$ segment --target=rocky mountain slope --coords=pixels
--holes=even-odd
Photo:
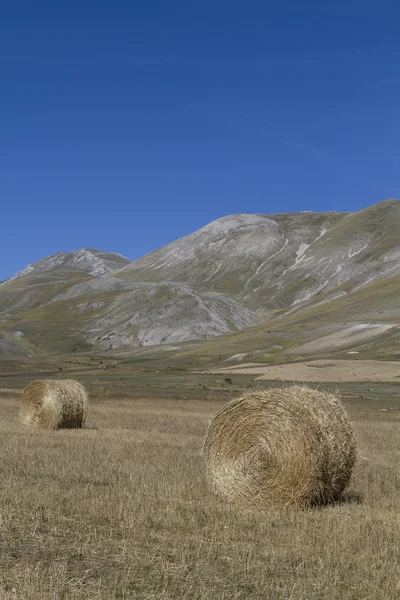
[[[58,351],[63,352],[94,349],[98,351],[129,348],[137,346],[170,343],[214,336],[253,326],[262,322],[261,317],[232,298],[208,293],[200,293],[185,285],[173,282],[154,283],[150,282],[127,282],[115,275],[115,269],[129,262],[125,258],[92,250],[84,250],[66,254],[57,254],[27,268],[0,285],[0,328],[5,336],[18,330],[21,337],[19,347],[7,345],[7,353],[17,355],[25,352],[23,342],[30,340],[38,352]],[[5,352],[0,344],[0,354]],[[25,351],[31,353],[31,347]]]
[[[0,285],[0,329],[7,338],[15,331],[19,332],[18,351],[65,352],[84,350],[112,351],[156,344],[173,344],[231,333],[247,347],[253,335],[254,349],[278,345],[289,352],[296,346],[302,347],[322,335],[328,335],[343,321],[358,323],[366,320],[386,323],[383,333],[392,339],[400,318],[400,288],[400,201],[388,200],[356,213],[293,213],[273,215],[234,215],[223,218],[132,263],[122,256],[89,250],[58,254],[30,266]],[[295,343],[262,343],[259,338],[278,327],[285,330],[286,339],[297,330]],[[377,300],[385,286],[390,290],[390,303]],[[213,343],[221,354],[221,344],[229,345],[229,337],[223,336]],[[376,336],[377,328],[369,328]],[[333,322],[326,315],[334,315]]]

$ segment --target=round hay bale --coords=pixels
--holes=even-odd
[[[265,390],[250,391],[224,406],[217,414],[210,424],[203,449],[208,475],[215,490],[219,495],[240,506],[262,508],[292,506],[308,506],[325,503],[338,499],[349,481],[356,457],[356,448],[352,428],[345,411],[338,398],[333,394],[301,386],[292,386]]]
[[[23,423],[27,426],[36,428],[53,430],[61,428],[81,428],[85,421],[88,402],[88,395],[83,385],[74,380],[47,380],[34,380],[24,389],[20,414]]]

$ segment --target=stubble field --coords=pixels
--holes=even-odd
[[[208,422],[226,400],[240,392],[240,384],[248,386],[249,378],[237,376],[238,388],[195,381],[192,386],[178,385],[163,398],[155,376],[154,385],[150,380],[147,393],[129,395],[128,386],[123,394],[110,378],[106,387],[92,386],[91,410],[85,430],[30,433],[20,425],[18,414],[20,399],[19,390],[0,390],[0,598],[27,600],[126,598],[168,600],[237,600],[241,599],[296,600],[391,600],[400,597],[400,417],[397,385],[382,391],[382,397],[365,398],[347,393],[345,402],[356,429],[360,456],[348,493],[341,504],[314,510],[283,513],[243,511],[217,500],[207,486],[200,452]]]

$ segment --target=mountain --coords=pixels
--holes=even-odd
[[[347,293],[368,283],[400,272],[400,201],[388,200],[356,213],[292,213],[276,215],[235,215],[223,218],[126,266],[117,276],[128,282],[146,281],[150,282],[177,281],[190,285],[200,291],[210,290],[231,296],[256,310],[275,309],[295,305],[308,300],[327,290],[338,290]]]
[[[30,264],[11,278],[10,281],[31,274],[37,274],[46,271],[51,271],[60,269],[67,270],[81,271],[93,276],[103,276],[107,274],[120,269],[130,261],[127,258],[119,254],[111,253],[107,253],[93,249],[83,249],[69,253],[62,252],[48,257],[34,264]]]
[[[268,290],[284,272],[288,268],[295,263],[298,254],[306,246],[310,246],[343,215],[333,213],[325,214],[298,213],[279,215],[234,215],[218,219],[194,233],[168,245],[126,266],[117,276],[128,282],[146,281],[157,282],[168,280],[188,284],[201,291],[209,290],[234,297],[257,309],[263,309],[271,307]]]
[[[59,253],[27,267],[16,275],[0,285],[0,327],[4,335],[17,329],[22,340],[29,340],[39,352],[65,352],[94,349],[98,351],[129,348],[137,346],[178,342],[223,334],[259,324],[262,320],[257,314],[231,298],[208,293],[201,294],[188,286],[173,282],[158,283],[142,282],[125,282],[121,277],[115,277],[116,270],[129,263],[128,259],[116,254],[109,254],[96,250],[83,249],[69,254]],[[5,352],[0,344],[0,355]]]
[[[54,300],[59,294],[68,290],[75,285],[84,282],[102,282],[108,275],[112,280],[112,273],[129,263],[128,259],[118,254],[106,253],[98,250],[88,249],[83,249],[69,253],[60,253],[46,258],[34,264],[28,266],[9,279],[0,284],[0,316],[6,314],[20,314],[28,310],[42,306]],[[116,280],[112,288],[125,287],[123,283]]]
[[[307,212],[270,215],[231,215],[217,220],[197,231],[133,262],[119,255],[88,249],[54,255],[26,268],[0,286],[0,328],[9,341],[13,331],[19,331],[18,345],[40,353],[82,351],[118,351],[159,344],[185,344],[186,353],[188,341],[230,334],[192,346],[193,356],[207,353],[223,356],[243,351],[261,354],[268,360],[273,356],[292,360],[293,356],[308,355],[330,346],[338,351],[352,343],[366,343],[374,338],[388,352],[394,351],[400,316],[400,201],[388,200],[354,213],[317,213]],[[338,335],[342,342],[332,343],[331,335]],[[323,338],[326,342],[311,344]]]

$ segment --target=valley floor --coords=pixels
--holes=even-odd
[[[172,375],[145,375],[117,381],[110,378],[101,385],[92,383],[92,406],[85,430],[33,433],[22,428],[17,417],[23,380],[10,381],[0,392],[0,599],[27,600],[94,599],[219,600],[247,599],[290,600],[390,600],[400,596],[399,562],[400,558],[400,419],[398,386],[388,385],[377,388],[378,396],[359,398],[360,386],[343,388],[345,401],[356,430],[361,455],[344,503],[317,510],[283,514],[246,512],[218,501],[207,488],[201,455],[201,447],[208,422],[225,401],[253,383],[247,375],[237,375],[233,385],[225,384],[220,376]],[[134,380],[142,392],[133,392]]]
[[[222,374],[258,375],[257,380],[271,381],[276,380],[290,382],[351,382],[389,382],[400,383],[400,361],[348,360],[324,360],[312,360],[305,362],[270,365],[251,363],[245,363],[218,369],[213,373]]]

